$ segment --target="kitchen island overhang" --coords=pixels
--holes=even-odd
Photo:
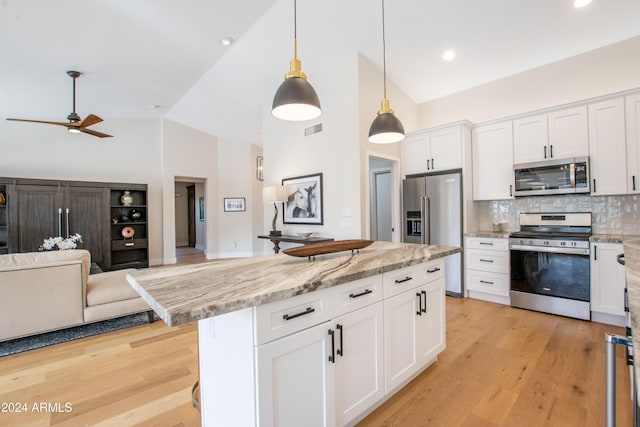
[[[127,280],[163,321],[169,326],[175,326],[250,307],[257,306],[395,270],[461,252],[461,248],[457,247],[381,242],[377,241],[353,256],[348,252],[318,256],[315,261],[287,256],[283,254],[215,261],[199,264],[144,269],[127,274]]]

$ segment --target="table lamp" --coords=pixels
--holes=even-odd
[[[277,205],[278,203],[287,201],[289,193],[287,186],[280,185],[263,187],[263,203],[273,203],[275,211],[272,223],[272,229],[270,232],[270,236],[281,236],[282,234],[280,230],[276,230],[276,223],[278,212]]]

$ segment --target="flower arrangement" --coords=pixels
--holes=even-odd
[[[77,243],[83,243],[82,236],[77,233],[74,235],[72,235],[64,239],[61,237],[50,237],[49,239],[45,239],[38,249],[40,251],[63,250],[74,249],[77,247]]]

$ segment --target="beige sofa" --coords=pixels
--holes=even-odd
[[[89,251],[79,249],[58,251],[23,253],[0,255],[0,341],[21,337],[142,312],[149,312],[149,321],[153,321],[153,313],[150,308],[127,282],[124,275],[132,269],[107,272],[89,275],[91,261]]]

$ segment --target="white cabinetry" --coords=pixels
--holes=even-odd
[[[497,123],[475,127],[472,132],[473,185],[473,200],[485,200],[508,199],[513,198],[513,185],[514,181],[513,166],[513,126],[511,121]]]
[[[395,385],[400,386],[410,380],[435,359],[445,346],[444,273],[444,260],[440,259],[279,301],[202,320],[198,323],[202,425],[313,426],[340,426],[354,423],[396,390],[386,386],[385,366],[399,366],[398,361],[404,362],[409,352],[412,362]],[[412,300],[401,309],[394,310],[396,299],[407,294]],[[392,343],[402,343],[398,348]]]
[[[623,253],[623,245],[618,243],[599,243],[593,242],[591,245],[591,302],[592,320],[624,326],[625,317],[624,304],[625,272],[625,268],[617,262],[617,256]]]
[[[622,98],[615,98],[588,105],[589,123],[589,139],[591,183],[591,194],[595,196],[604,195],[626,194],[627,188],[625,129],[624,103]]]
[[[626,126],[627,164],[627,189],[630,194],[640,193],[640,102],[640,93],[635,95],[627,96],[625,100]]]
[[[403,142],[403,171],[405,175],[462,168],[462,125],[449,126],[451,127],[440,128],[430,131],[420,131],[409,134]]]
[[[550,159],[559,159],[583,156],[587,156],[589,152],[588,139],[587,110],[586,106],[581,106],[538,115],[525,117],[513,121],[514,131],[514,164],[542,161]]]
[[[510,261],[508,239],[504,238],[465,237],[466,284],[469,297],[505,304],[509,304]]]
[[[386,275],[383,286],[385,298],[384,303],[384,333],[385,387],[386,393],[392,392],[404,384],[420,371],[445,348],[444,303],[444,262],[418,268],[410,267],[401,274]]]

